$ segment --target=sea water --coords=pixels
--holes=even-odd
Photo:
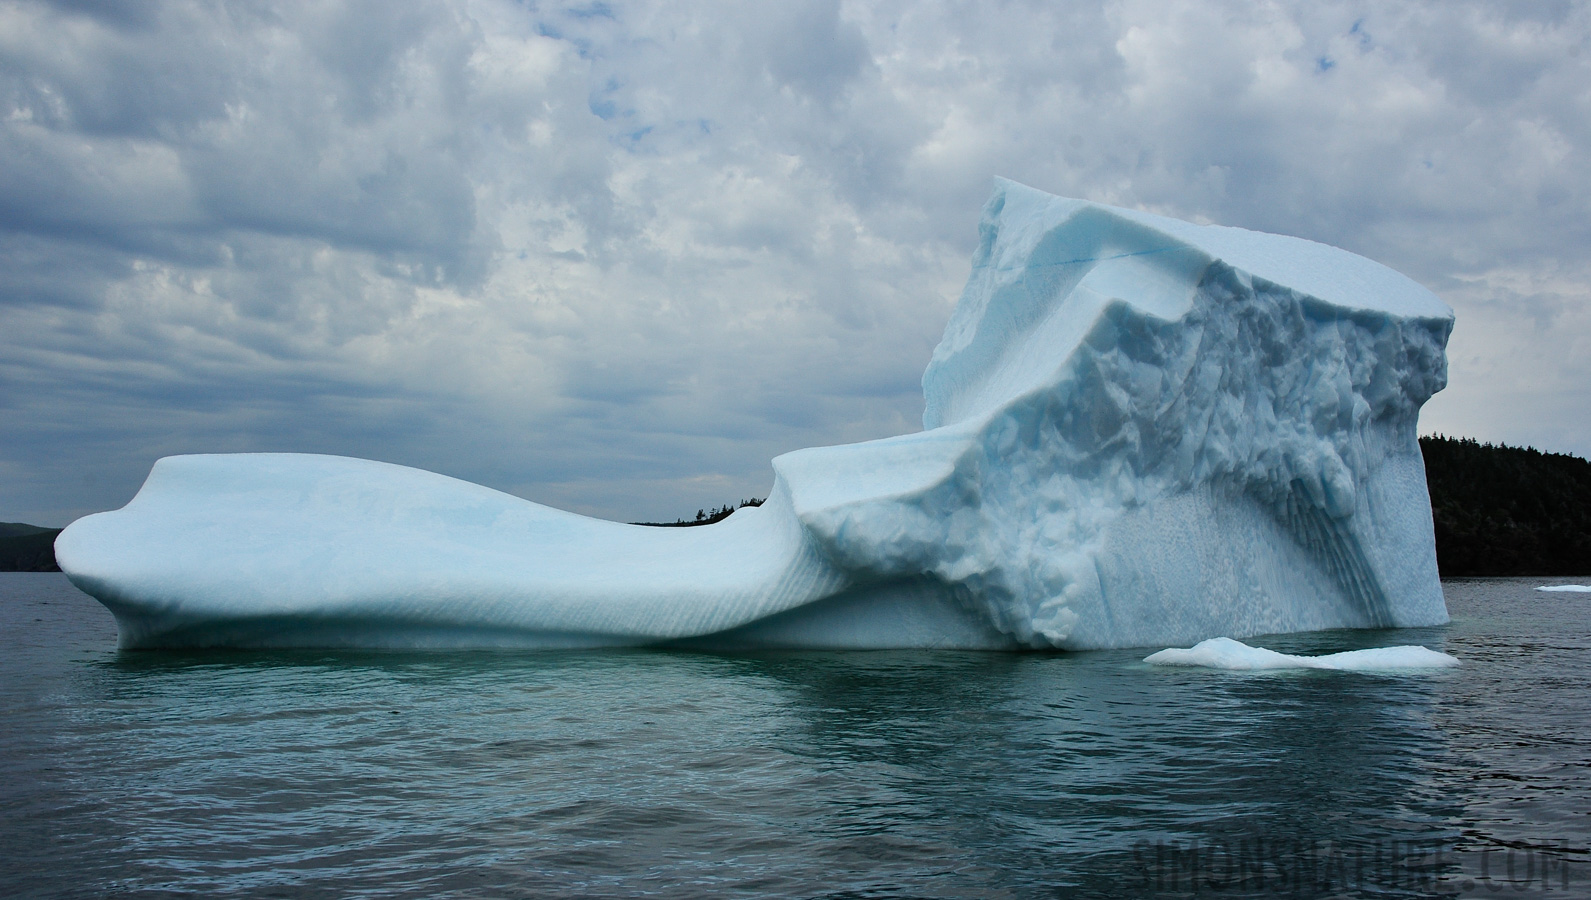
[[[1227,671],[1145,665],[1146,650],[1075,653],[842,652],[717,655],[674,651],[528,652],[117,652],[112,617],[56,574],[0,574],[0,896],[674,897],[1591,896],[1591,702],[1591,596],[1535,591],[1538,585],[1586,579],[1446,581],[1452,625],[1421,629],[1321,632],[1248,640],[1278,652],[1314,654],[1414,643],[1457,656],[1458,668],[1407,672]]]

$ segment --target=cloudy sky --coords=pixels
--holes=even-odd
[[[1427,405],[1421,429],[1591,455],[1591,6],[1570,2],[936,2],[618,2],[577,5],[480,1],[223,2],[0,2],[0,520],[54,525],[127,502],[156,458],[170,453],[271,450],[347,454],[428,468],[576,511],[624,520],[666,518],[767,492],[772,455],[800,447],[882,437],[920,428],[920,376],[967,273],[979,209],[998,174],[1059,194],[1331,242],[1390,265],[1433,289],[1457,310],[1448,390]]]

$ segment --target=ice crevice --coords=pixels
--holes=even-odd
[[[57,557],[70,578],[114,612],[123,646],[576,646],[1096,648],[1182,644],[1213,638],[1333,628],[1431,625],[1446,621],[1416,427],[1420,405],[1444,385],[1451,310],[1422,286],[1364,257],[1301,239],[1185,222],[1051,195],[1002,179],[985,208],[969,281],[924,375],[924,431],[860,444],[799,450],[776,458],[769,502],[707,527],[655,530],[580,517],[432,473],[350,458],[284,454],[186,456],[161,459],[127,507],[76,521],[57,540]]]

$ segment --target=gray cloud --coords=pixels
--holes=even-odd
[[[979,4],[634,2],[572,6],[507,2],[0,2],[0,518],[54,523],[126,501],[158,455],[196,451],[299,450],[373,457],[442,471],[579,511],[623,519],[666,518],[767,490],[770,456],[795,447],[872,438],[917,428],[918,378],[965,276],[978,209],[997,173],[1058,193],[1328,241],[1390,264],[1429,285],[1458,309],[1450,389],[1428,406],[1425,428],[1590,454],[1591,209],[1591,13],[1578,3],[1267,3],[1215,0]]]

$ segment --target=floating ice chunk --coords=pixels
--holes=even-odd
[[[1444,668],[1460,665],[1459,660],[1447,654],[1414,645],[1357,650],[1312,657],[1284,654],[1264,648],[1250,646],[1231,638],[1219,637],[1201,641],[1190,649],[1166,649],[1146,657],[1144,661],[1153,665],[1202,667],[1233,670],[1316,669],[1355,671],[1405,669]]]
[[[428,472],[340,457],[270,454],[163,458],[125,509],[83,518],[62,532],[55,549],[63,571],[116,614],[122,646],[569,646],[687,644],[694,646],[1090,648],[1184,644],[1206,638],[1333,628],[1435,625],[1446,621],[1416,425],[1421,404],[1443,386],[1452,311],[1426,289],[1375,262],[1308,240],[1184,222],[1050,195],[1002,180],[985,208],[970,280],[924,375],[925,431],[861,444],[800,450],[776,458],[769,502],[699,529],[649,529],[587,519]]]
[[[1576,592],[1591,593],[1591,586],[1585,585],[1569,584],[1567,585],[1541,586],[1536,588],[1537,591],[1550,592]]]

